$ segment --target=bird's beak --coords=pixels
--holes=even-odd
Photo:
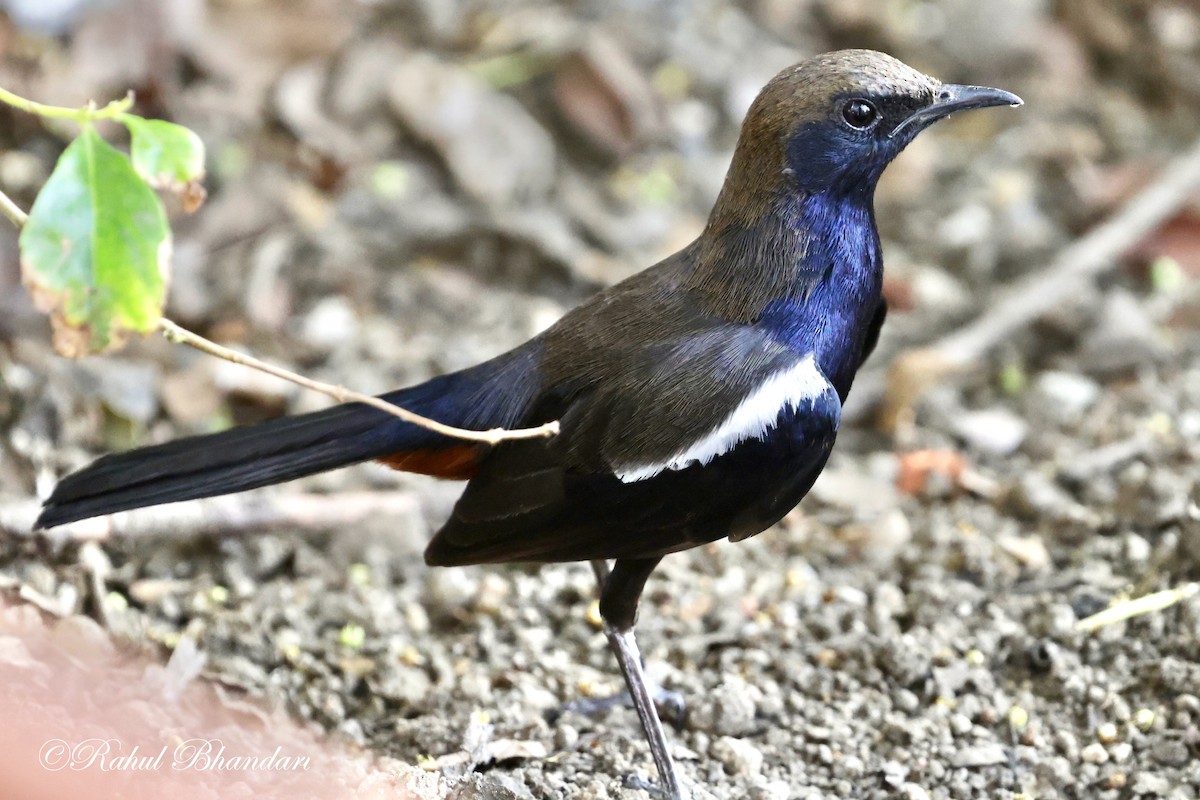
[[[899,123],[888,136],[894,137],[903,130],[910,127],[922,128],[955,112],[994,106],[1006,105],[1015,107],[1023,105],[1023,100],[1015,94],[1000,89],[976,86],[949,84],[943,84],[934,102],[914,113]]]

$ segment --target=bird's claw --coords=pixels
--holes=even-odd
[[[546,713],[547,721],[554,724],[564,713],[572,712],[588,717],[593,717],[606,712],[616,706],[632,707],[633,703],[631,695],[627,690],[611,695],[594,698],[584,698],[570,701]],[[668,722],[677,730],[682,730],[687,714],[687,703],[682,693],[654,686],[653,692],[655,705],[662,719]]]
[[[685,789],[681,788],[678,794],[672,795],[667,792],[659,785],[637,775],[627,774],[622,778],[622,783],[625,788],[644,791],[657,800],[691,800],[691,794]]]

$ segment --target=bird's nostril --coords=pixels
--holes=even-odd
[[[951,91],[943,89],[939,94],[937,99],[940,101],[946,101],[951,99]]]

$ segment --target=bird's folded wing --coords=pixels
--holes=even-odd
[[[564,398],[560,413],[562,430],[553,440],[506,442],[490,452],[427,552],[427,560],[435,564],[520,560],[553,560],[592,557],[584,539],[598,535],[595,527],[602,522],[587,511],[618,507],[621,526],[660,525],[661,480],[697,464],[705,464],[736,447],[741,441],[766,437],[784,410],[829,417],[827,424],[835,429],[840,418],[840,403],[810,354],[797,354],[751,326],[727,325],[631,350],[620,364],[599,365],[600,375],[583,376],[578,389]],[[620,373],[604,374],[605,366]]]
[[[810,354],[800,355],[771,339],[766,333],[749,326],[723,326],[701,335],[694,335],[644,351],[643,360],[619,381],[609,381],[571,407],[564,417],[564,467],[574,470],[610,472],[626,483],[646,479],[664,471],[682,469],[694,463],[704,464],[735,447],[739,442],[763,437],[774,425],[786,406],[802,410],[831,388]]]

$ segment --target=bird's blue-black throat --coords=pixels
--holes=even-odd
[[[758,322],[782,343],[802,354],[811,352],[843,402],[863,355],[864,342],[881,301],[882,267],[880,244],[875,226],[871,193],[847,193],[824,192],[784,198],[776,212],[785,218],[785,228],[808,239],[800,263],[795,265],[797,289],[767,304]]]

